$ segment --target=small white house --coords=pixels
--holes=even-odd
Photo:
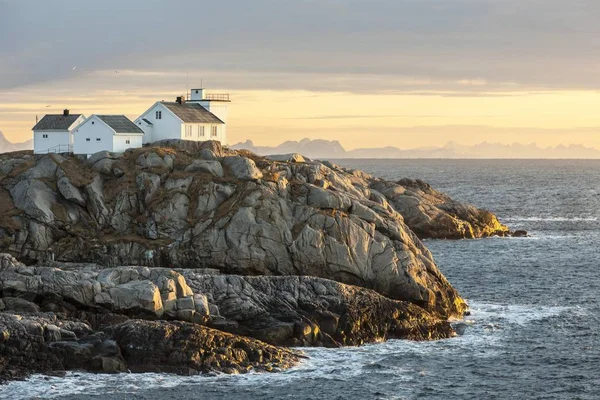
[[[73,150],[73,154],[81,154],[90,155],[103,150],[114,152],[123,152],[130,148],[137,148],[142,147],[143,142],[144,132],[130,120],[123,115],[92,115],[86,119],[78,126],[74,130],[73,135],[74,139]]]
[[[55,153],[67,153],[72,151],[73,141],[73,131],[86,117],[81,114],[70,114],[69,110],[65,109],[63,114],[50,114],[46,115],[33,127],[34,151],[35,154]]]
[[[229,98],[229,94],[206,94],[204,89],[192,89],[187,99],[182,96],[177,98],[175,102],[169,102],[161,101],[157,102],[134,121],[137,126],[144,131],[144,143],[154,142],[165,139],[181,139],[198,141],[215,140],[226,145],[226,129]]]

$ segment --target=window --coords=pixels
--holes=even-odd
[[[48,138],[48,134],[43,134],[42,137],[44,138]]]
[[[198,129],[198,137],[204,137],[205,135],[205,126],[199,126]]]
[[[185,128],[185,137],[191,137],[192,135],[192,127],[194,127],[190,125],[186,125]]]
[[[162,119],[162,111],[156,111],[155,116],[155,117],[157,120]]]
[[[92,121],[91,124],[94,124],[96,122]]]
[[[90,138],[86,138],[86,141],[89,142],[92,140]]]
[[[127,138],[125,142],[127,143],[125,144],[130,144],[130,140],[128,139]]]
[[[212,137],[216,137],[217,135],[217,128],[219,127],[215,126],[212,126],[211,135]]]
[[[101,138],[96,138],[96,141],[99,142],[101,141]]]

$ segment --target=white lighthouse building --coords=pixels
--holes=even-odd
[[[133,122],[144,132],[144,144],[165,139],[181,139],[198,141],[217,140],[226,145],[227,139],[227,128],[228,106],[230,102],[229,94],[212,94],[206,93],[205,89],[192,89],[188,95],[177,97],[174,102],[158,101]]]

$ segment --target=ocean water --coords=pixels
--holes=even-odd
[[[395,340],[356,348],[332,349],[303,349],[310,359],[294,369],[278,374],[253,374],[236,376],[190,377],[151,374],[97,375],[70,373],[64,378],[34,377],[26,382],[15,382],[0,388],[0,398],[21,399],[29,398],[170,399],[266,399],[279,398],[302,399],[324,398],[343,399],[600,399],[600,227],[600,161],[460,160],[336,160],[342,165],[363,170],[388,179],[420,178],[457,199],[491,210],[513,229],[527,229],[532,237],[427,242],[440,268],[470,304],[473,313],[463,322],[467,325],[464,335],[448,340],[421,343]]]

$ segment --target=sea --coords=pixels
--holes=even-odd
[[[473,240],[426,240],[439,267],[470,305],[471,313],[463,322],[464,334],[451,339],[429,342],[415,342],[400,340],[343,349],[302,348],[310,359],[284,373],[184,377],[156,374],[96,375],[72,372],[63,378],[36,376],[24,382],[16,382],[0,387],[0,398],[13,399],[46,398],[86,399],[424,399],[600,399],[600,160],[347,160],[334,161],[346,167],[359,169],[392,181],[405,177],[421,179],[456,199],[490,210],[514,230],[523,228],[531,234],[525,238],[492,238]]]

